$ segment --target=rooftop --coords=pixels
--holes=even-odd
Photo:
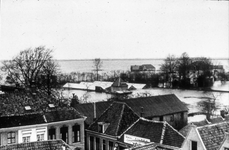
[[[56,122],[68,120],[71,120],[76,119],[83,118],[83,116],[73,108],[64,108],[60,109],[61,108],[57,109],[43,113],[30,113],[20,115],[4,116],[0,117],[0,129],[3,128],[15,127],[22,126],[38,124]]]
[[[154,121],[141,118],[134,124],[134,125],[123,134],[127,134],[139,137],[150,139],[151,142],[153,142],[171,146],[180,147],[181,147],[184,140],[185,139],[183,135],[181,134],[166,122],[164,121]]]
[[[114,136],[118,136],[122,134],[125,130],[135,122],[138,120],[139,116],[133,112],[133,110],[128,106],[124,103],[118,102],[113,102],[100,117],[91,124],[88,129],[94,131],[99,132],[98,129],[98,123],[101,122],[108,123],[109,125],[104,133],[105,134],[111,135]]]
[[[67,100],[55,98],[54,96],[50,95],[49,96],[46,92],[40,91],[35,92],[23,91],[17,91],[17,92],[1,94],[0,97],[0,116],[5,116],[18,115],[30,113],[45,112],[49,110],[50,110],[49,104],[53,104],[53,106],[58,107],[67,107]],[[30,106],[31,110],[25,108],[29,108]]]
[[[13,144],[9,145],[1,146],[0,147],[1,150],[71,150],[69,146],[63,141],[61,140],[48,140],[50,141],[45,141],[31,142],[27,143]]]
[[[134,112],[141,116],[142,110],[143,107],[143,113],[144,113],[143,117],[151,117],[162,116],[168,114],[172,114],[180,112],[188,111],[188,109],[185,104],[178,99],[174,94],[171,94],[167,95],[163,95],[147,97],[135,98],[123,100],[119,100],[120,102],[124,102],[125,103],[132,108]],[[79,104],[75,106],[76,110],[83,114],[85,116],[87,116],[86,123],[90,125],[93,121],[94,112],[94,108],[93,103],[88,103],[86,104]],[[110,105],[113,102],[107,101],[102,101],[104,102],[99,102],[95,103],[96,107],[96,115],[97,117],[101,115]]]
[[[229,132],[229,122],[224,122],[220,123],[214,124],[202,126],[201,127],[197,127],[197,129],[207,150],[213,150],[218,149],[222,142],[223,142],[226,132]]]

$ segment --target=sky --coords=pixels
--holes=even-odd
[[[112,59],[157,58],[164,58],[172,54],[179,57],[183,52],[187,52],[190,57],[198,57],[200,56],[214,58],[229,58],[229,1],[189,0],[1,0],[1,41],[0,60],[7,59],[11,59],[15,56],[22,50],[43,45],[50,49],[53,49],[53,55],[55,59],[95,59],[93,58]]]

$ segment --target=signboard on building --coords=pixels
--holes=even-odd
[[[130,144],[134,145],[132,146],[137,146],[144,145],[150,142],[150,139],[139,137],[126,134],[124,134],[124,142]]]

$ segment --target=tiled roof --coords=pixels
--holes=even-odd
[[[0,128],[5,128],[19,126],[23,126],[27,125],[38,124],[45,123],[45,121],[42,114],[28,114],[26,115],[12,116],[8,116],[0,117]]]
[[[88,129],[94,131],[98,132],[98,122],[102,122],[107,123],[109,124],[104,134],[115,136],[119,136],[120,135],[131,125],[138,120],[139,116],[135,114],[131,108],[124,103],[117,102],[113,102],[107,110],[96,120],[90,125]]]
[[[210,124],[210,122],[206,119],[198,122],[193,122],[191,123],[199,127],[200,126],[202,126]]]
[[[75,107],[75,109],[81,113],[83,115],[87,117],[85,121],[86,124],[89,125],[93,122],[94,116],[94,105],[96,105],[96,117],[98,117],[113,103],[109,101],[103,101],[101,102],[91,103],[77,104]]]
[[[162,116],[168,114],[172,114],[180,112],[188,111],[188,109],[185,104],[178,99],[174,94],[170,94],[168,95],[163,95],[148,97],[135,98],[131,99],[121,100],[119,101],[124,102],[133,109],[135,113],[136,113],[140,116],[142,112],[142,107],[144,112],[143,118],[144,117],[149,117]],[[94,110],[93,103],[89,103],[85,104],[80,104],[76,105],[75,109],[85,116],[87,117],[86,122],[87,124],[91,124],[93,121]],[[96,105],[96,115],[97,117],[101,115],[110,105],[113,102],[107,101],[102,101],[104,102],[99,102],[95,103]]]
[[[1,94],[0,97],[0,116],[4,116],[13,115],[17,114],[18,115],[30,113],[34,113],[38,112],[45,111],[50,108],[47,105],[51,103],[57,106],[61,104],[62,105],[68,106],[67,105],[62,103],[58,100],[52,96],[47,95],[47,93],[45,92],[39,91],[35,93],[34,93],[27,91],[17,91],[17,92]],[[30,106],[31,108],[31,110],[30,111],[26,111],[25,108],[25,106]]]
[[[187,137],[190,130],[191,130],[192,126],[196,126],[192,124],[189,124],[187,125],[180,130],[178,131],[185,137]]]
[[[229,132],[229,122],[223,122],[221,123],[208,125],[200,127],[197,127],[197,129],[207,150],[217,150],[221,144],[225,136],[225,132]]]
[[[122,100],[120,101],[127,103],[139,116],[142,111],[141,112],[141,108],[143,108],[143,113],[144,113],[143,117],[150,117],[161,116],[169,114],[172,114],[180,112],[188,111],[188,109],[185,104],[178,99],[175,94],[171,94],[167,95],[163,95],[148,97],[143,97],[130,99]]]
[[[171,146],[180,147],[181,147],[184,140],[184,137],[176,130],[167,123],[168,122],[155,121],[143,119],[141,118],[129,129],[123,134],[126,134],[144,138],[150,139],[151,142],[153,142]]]
[[[31,142],[27,143],[13,144],[9,145],[1,146],[0,147],[1,150],[64,150],[63,147],[65,147],[65,150],[71,150],[69,146],[64,142],[61,140],[51,140],[47,141]]]
[[[43,113],[35,113],[20,115],[8,116],[4,116],[0,117],[0,128],[5,128],[21,126],[30,125],[40,124],[44,123],[57,122],[62,121],[75,119],[82,118],[83,116],[73,108],[64,108],[60,109],[57,109]]]
[[[213,118],[212,118],[208,121],[213,124],[222,122],[226,121],[220,116],[219,117]]]
[[[51,111],[45,113],[45,117],[48,123],[49,122],[55,122],[69,120],[81,118],[84,116],[82,115],[77,111],[73,108],[69,107],[70,108],[65,107],[60,109],[58,109]]]
[[[179,147],[175,147],[162,144],[152,142],[147,144],[146,145],[134,147],[130,149],[133,150],[159,150],[157,149],[164,150],[179,150],[180,148]]]

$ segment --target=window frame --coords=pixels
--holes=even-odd
[[[72,126],[72,133],[73,131],[72,138],[72,142],[74,143],[81,142],[81,125],[80,124],[76,124]]]
[[[190,150],[193,150],[193,142],[197,143],[196,144],[196,150],[198,149],[198,142],[193,140],[190,140]]]
[[[48,138],[49,140],[53,140],[56,139],[56,128],[52,127],[48,129]],[[53,133],[53,131],[54,131],[54,132]],[[53,134],[50,134],[51,133]]]
[[[22,139],[22,143],[29,143],[31,139],[31,136],[29,135],[25,136],[23,136]]]
[[[7,135],[7,144],[12,144],[16,143],[16,132],[10,131],[12,132],[8,132]],[[10,136],[9,137],[9,135],[10,135]],[[14,136],[13,137],[13,135],[14,135]],[[9,143],[9,141],[10,141],[10,142]]]
[[[37,136],[37,141],[44,141],[45,133],[38,133]]]

